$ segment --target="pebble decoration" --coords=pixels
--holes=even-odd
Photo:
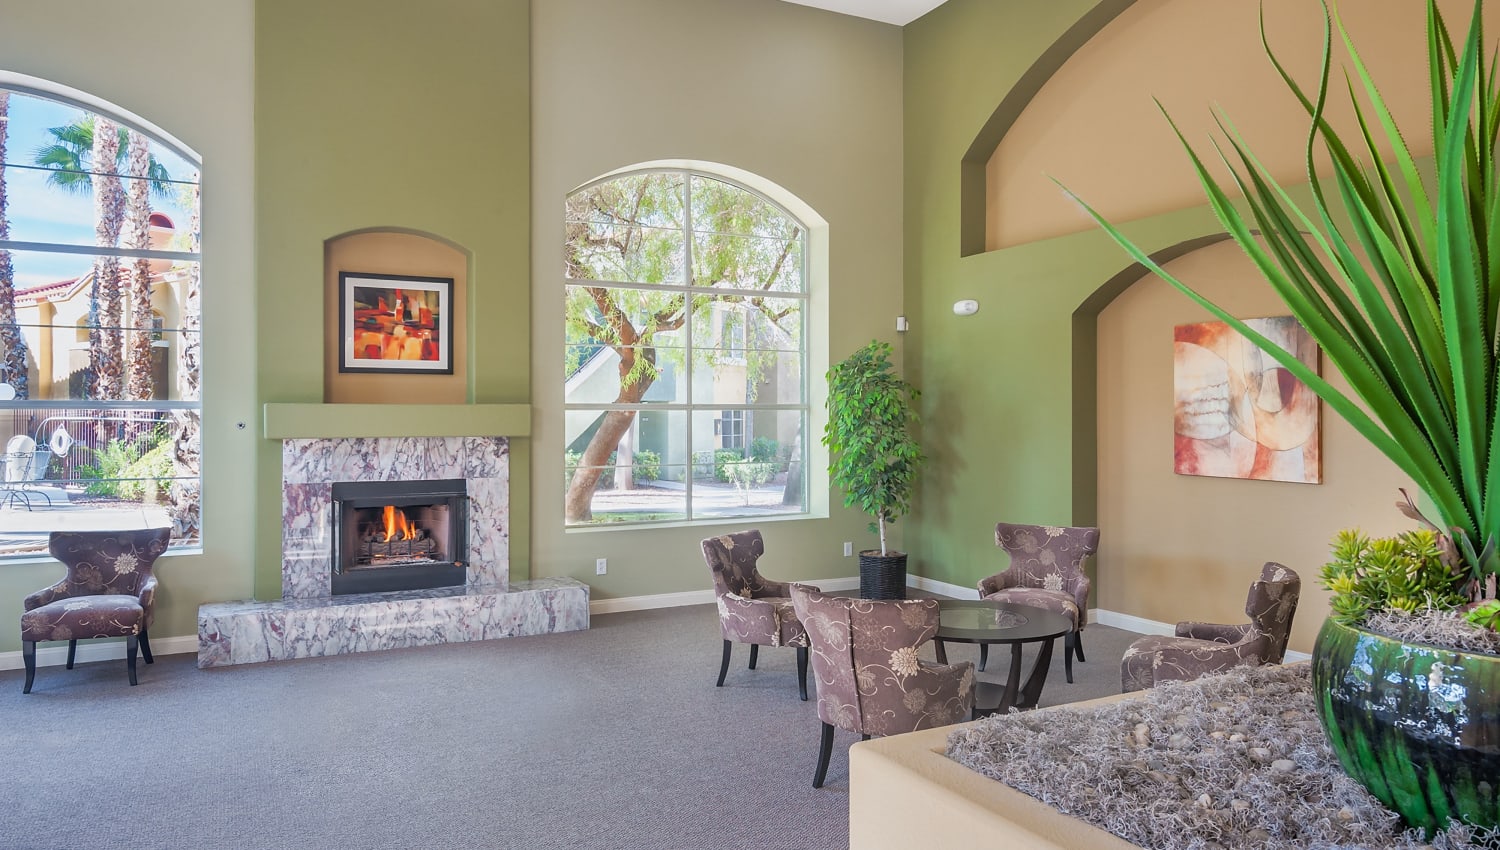
[[[1340,768],[1314,713],[1308,665],[1243,668],[1190,682],[1165,682],[1133,699],[1091,708],[1061,708],[991,717],[952,734],[948,743],[948,757],[1137,845],[1154,850],[1215,850],[1250,847],[1277,850],[1336,848],[1470,850],[1500,846],[1500,835],[1482,834],[1458,823],[1428,841],[1419,832],[1402,829],[1399,819]]]

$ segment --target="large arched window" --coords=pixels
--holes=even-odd
[[[86,94],[0,70],[0,445],[4,446],[0,509],[9,518],[0,532],[0,556],[46,552],[48,533],[59,528],[173,526],[173,545],[196,545],[201,539],[199,523],[200,341],[199,158],[164,132]]]
[[[576,190],[566,202],[565,511],[567,525],[666,522],[807,513],[805,474],[809,420],[807,368],[808,229],[782,207],[755,192],[720,177],[684,170],[649,170],[613,176]]]

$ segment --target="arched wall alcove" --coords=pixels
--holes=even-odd
[[[960,248],[962,257],[987,251],[988,164],[1000,142],[1032,100],[1054,74],[1086,43],[1135,2],[1135,0],[1102,0],[1094,8],[1080,18],[1029,67],[998,105],[983,125],[962,157],[960,168]]]
[[[1009,247],[1091,229],[1093,223],[1059,187],[1059,182],[1117,224],[1201,204],[1201,188],[1165,111],[1186,139],[1218,170],[1210,139],[1225,136],[1215,125],[1215,112],[1225,115],[1276,179],[1292,186],[1306,180],[1305,141],[1309,118],[1266,57],[1260,30],[1293,79],[1310,92],[1316,88],[1323,46],[1323,9],[1319,4],[1293,0],[1240,4],[1207,4],[1193,0],[1120,0],[1098,3],[1041,56],[1006,95],[963,156],[962,225],[964,254]],[[1430,156],[1429,114],[1424,5],[1396,0],[1372,0],[1339,8],[1341,20],[1380,91],[1415,157]],[[1343,78],[1353,65],[1335,33],[1328,118],[1345,138],[1358,138],[1359,130]],[[1465,0],[1438,0],[1449,26],[1461,37],[1473,6]],[[1373,117],[1369,118],[1382,158],[1389,161],[1393,152]],[[1500,6],[1485,11],[1489,47],[1500,21]],[[1327,157],[1318,149],[1314,165],[1326,174]]]
[[[399,227],[371,227],[343,233],[324,241],[324,401],[329,403],[454,404],[472,401],[471,341],[475,327],[470,286],[472,253],[461,245],[434,233]],[[422,373],[402,374],[341,372],[340,275],[345,272],[414,277],[449,278],[453,280],[452,308],[449,323],[453,334],[450,351],[453,374]]]
[[[1178,475],[1173,470],[1173,326],[1215,318],[1136,262],[1107,279],[1074,313],[1074,521],[1100,526],[1102,533],[1096,573],[1095,603],[1099,609],[1168,624],[1187,619],[1242,622],[1245,591],[1262,563],[1276,560],[1303,576],[1303,612],[1294,625],[1294,645],[1309,646],[1326,610],[1326,595],[1316,582],[1336,530],[1356,526],[1375,534],[1394,533],[1409,524],[1393,508],[1400,487],[1411,485],[1395,466],[1324,405],[1321,427],[1322,485]],[[1168,272],[1245,319],[1288,314],[1285,307],[1237,244],[1220,231],[1185,240],[1151,255]],[[1341,389],[1346,384],[1326,363],[1321,372]]]

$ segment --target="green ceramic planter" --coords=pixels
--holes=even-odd
[[[1430,831],[1446,827],[1450,817],[1489,827],[1500,825],[1500,662],[1500,656],[1464,653],[1418,644],[1410,644],[1327,620],[1314,646],[1312,674],[1319,718],[1344,769],[1411,825]]]

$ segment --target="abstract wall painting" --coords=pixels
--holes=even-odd
[[[1220,321],[1175,326],[1174,333],[1174,465],[1176,474],[1321,484],[1321,408],[1319,400],[1307,386],[1241,334]],[[1317,370],[1320,351],[1303,326],[1290,316],[1245,320],[1248,326],[1295,354],[1299,360]]]
[[[454,318],[451,314],[454,279],[340,272],[340,372],[414,373],[453,374],[452,331]]]

